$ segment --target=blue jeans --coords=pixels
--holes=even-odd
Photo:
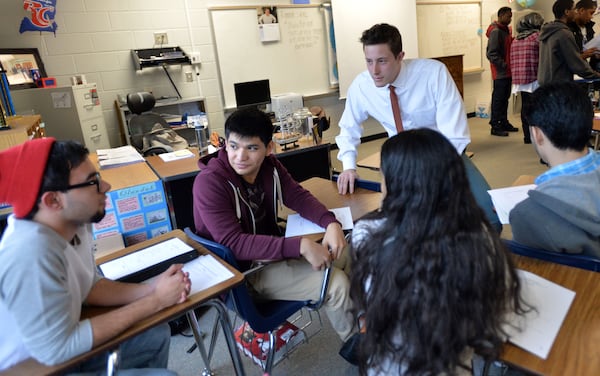
[[[166,369],[168,362],[170,339],[170,327],[165,323],[150,329],[122,343],[120,347],[118,376],[173,376],[177,374]],[[68,375],[89,376],[101,376],[106,374],[107,360],[109,353],[105,353],[96,356],[81,364]]]
[[[479,207],[483,210],[486,217],[494,229],[499,233],[502,231],[502,225],[494,209],[491,197],[487,191],[490,190],[490,186],[480,172],[467,155],[463,152],[461,156],[465,167],[467,178],[468,178],[471,190]]]

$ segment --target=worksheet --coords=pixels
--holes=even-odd
[[[509,213],[518,203],[526,199],[528,196],[527,192],[536,188],[536,184],[531,184],[527,185],[524,185],[488,190],[489,196],[490,194],[495,209],[501,223],[504,224],[509,224]]]
[[[285,237],[299,236],[318,233],[324,233],[325,229],[314,223],[304,218],[298,214],[293,214],[288,216],[287,221]],[[336,218],[342,225],[342,230],[349,230],[353,228],[353,224],[352,215],[349,207],[341,207],[343,208],[328,209],[335,214]]]
[[[517,270],[521,283],[523,300],[535,308],[524,316],[514,315],[510,322],[516,327],[508,326],[504,329],[509,333],[509,341],[541,358],[546,359],[575,296],[575,292],[530,272],[522,270]]]

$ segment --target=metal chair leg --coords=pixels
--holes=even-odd
[[[233,363],[235,372],[237,376],[245,376],[245,373],[235,339],[232,326],[229,318],[227,309],[221,301],[217,299],[212,299],[201,305],[204,306],[209,306],[217,310],[219,319],[223,332]]]
[[[118,371],[119,365],[119,348],[116,348],[109,353],[107,360],[107,376],[116,376]]]
[[[200,330],[196,315],[194,311],[190,309],[186,314],[188,320],[194,336],[196,344],[203,360],[204,364],[204,368],[202,371],[202,376],[213,376],[214,374],[210,368],[210,360],[207,355],[202,336]]]
[[[275,330],[269,332],[269,346],[270,344],[269,350],[263,371],[270,376],[273,365],[275,356],[276,346],[276,339],[277,331]]]

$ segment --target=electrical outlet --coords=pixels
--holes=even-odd
[[[168,44],[168,37],[166,32],[155,32],[154,35],[154,44],[157,45],[164,45]]]
[[[187,82],[193,82],[193,73],[191,72],[185,72],[186,83]]]
[[[199,64],[201,63],[200,58],[200,52],[199,52],[194,51],[189,54],[190,58],[192,64]]]

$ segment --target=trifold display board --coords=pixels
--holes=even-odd
[[[456,55],[463,55],[463,65],[465,73],[482,70],[482,41],[482,37],[481,0],[457,0],[453,1],[435,0],[422,0],[417,2],[417,14],[419,57],[438,57]]]
[[[330,83],[329,72],[327,27],[325,22],[327,9],[318,5],[278,5],[276,10],[279,32],[279,40],[261,41],[261,25],[257,24],[257,6],[237,6],[209,8],[224,98],[224,108],[236,108],[234,83],[270,79],[271,95],[292,92],[299,93],[305,96],[323,94],[334,90],[335,86]]]

